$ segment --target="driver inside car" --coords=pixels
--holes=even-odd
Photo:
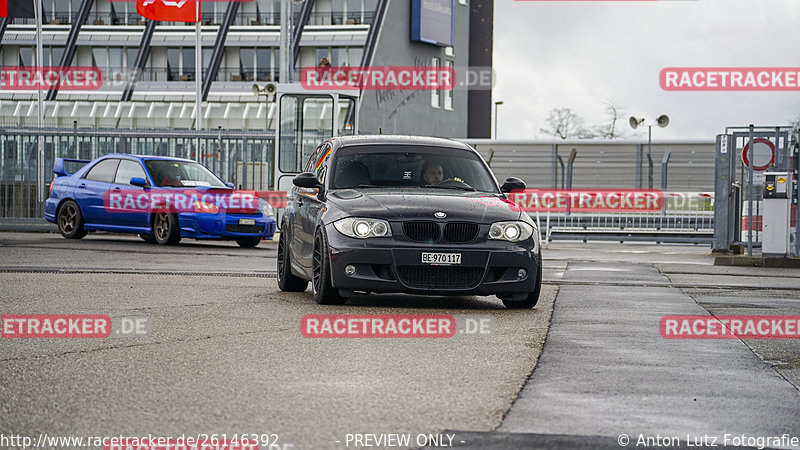
[[[178,172],[178,168],[172,165],[170,165],[162,169],[161,174],[159,186],[164,187],[179,187],[183,185],[180,180],[180,176]]]
[[[436,185],[444,181],[444,174],[442,166],[440,164],[433,162],[427,162],[423,165],[421,177],[425,185]],[[464,182],[462,178],[456,177],[451,177],[452,180],[460,182]]]

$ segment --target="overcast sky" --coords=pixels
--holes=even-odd
[[[662,114],[668,114],[672,123],[665,129],[653,130],[654,138],[712,138],[727,126],[754,124],[773,125],[787,124],[800,114],[800,92],[665,92],[659,86],[659,72],[666,67],[800,67],[800,0],[708,0],[686,1],[528,1],[496,0],[494,14],[494,67],[497,77],[493,100],[505,102],[499,108],[498,138],[503,139],[546,138],[540,131],[551,108],[568,107],[584,118],[587,126],[604,122],[604,102],[612,101],[624,107],[626,118],[632,115],[653,119]],[[633,137],[646,137],[647,131],[632,132],[626,121],[617,124]]]

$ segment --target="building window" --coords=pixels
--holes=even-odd
[[[254,81],[255,63],[255,48],[239,48],[240,62],[240,79],[235,81]]]
[[[446,47],[445,46],[444,54],[445,52],[445,56],[453,57],[455,56],[454,51],[454,47],[450,46]]]
[[[136,59],[138,55],[139,51],[139,47],[127,47],[126,50],[126,67],[130,68],[135,67]]]
[[[440,93],[438,89],[431,89],[431,106],[435,108],[441,108],[441,100]],[[431,68],[435,73],[439,73],[438,72],[440,65],[440,58],[433,57],[431,63]]]
[[[51,7],[49,16],[50,24],[69,24],[71,21],[71,15],[73,12],[70,7],[72,6],[70,0],[54,0]],[[49,5],[45,4],[45,10],[46,12]]]
[[[351,25],[368,24],[372,23],[377,5],[377,0],[330,0],[327,4],[330,10],[322,12],[318,10],[319,3],[315,4],[309,24],[314,25]]]
[[[337,67],[350,66],[356,66],[360,65],[363,54],[363,48],[359,47],[318,47],[316,50],[316,61],[318,65],[326,57],[331,66]]]
[[[468,0],[458,0],[458,2],[460,5],[464,5],[467,6],[468,4]]]
[[[167,48],[167,80],[170,81],[178,80],[180,76],[180,48]]]
[[[257,81],[273,81],[274,76],[273,53],[273,48],[258,48],[256,51],[256,77]]]
[[[444,109],[452,111],[453,109],[453,91],[455,80],[451,79],[449,89],[443,89],[444,103]],[[446,61],[446,67],[449,73],[454,74],[454,65],[453,61]]]
[[[239,48],[239,65],[238,70],[231,70],[229,81],[277,81],[276,78],[277,67],[274,65],[277,61],[274,54],[274,48],[270,47],[264,48]]]

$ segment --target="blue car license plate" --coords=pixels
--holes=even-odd
[[[255,225],[255,219],[251,219],[243,218],[238,220],[239,225]]]

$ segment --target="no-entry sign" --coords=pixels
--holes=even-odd
[[[753,142],[754,151],[750,152],[750,144],[748,141],[742,150],[742,159],[745,166],[749,168],[752,161],[754,171],[765,171],[770,165],[774,163],[775,153],[775,146],[770,140],[762,138],[755,138]]]

